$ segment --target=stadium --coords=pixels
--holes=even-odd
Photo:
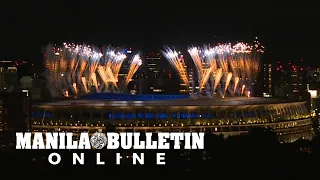
[[[47,86],[54,100],[63,98],[66,100],[37,104],[33,104],[32,111],[33,131],[44,131],[72,132],[76,134],[80,132],[95,132],[100,129],[106,130],[111,127],[119,132],[129,131],[138,132],[150,131],[154,132],[165,131],[202,131],[229,136],[246,134],[252,128],[268,128],[274,130],[279,136],[279,140],[283,142],[292,142],[300,138],[307,139],[312,139],[312,122],[306,101],[291,101],[279,99],[255,97],[251,97],[254,84],[256,83],[260,67],[259,60],[264,48],[256,38],[252,46],[247,43],[225,44],[219,44],[215,46],[191,47],[187,50],[194,65],[195,77],[185,63],[185,56],[173,48],[166,47],[162,53],[180,78],[182,84],[188,89],[190,95],[134,95],[124,94],[126,88],[141,65],[142,61],[139,53],[133,55],[125,54],[123,50],[111,47],[99,48],[93,46],[70,44],[64,43],[62,47],[48,46],[45,58]],[[124,79],[118,78],[121,66],[129,55],[127,74]]]
[[[107,126],[115,127],[116,131],[121,132],[129,131],[132,132],[191,131],[203,131],[212,133],[217,135],[221,134],[225,137],[245,134],[252,128],[269,128],[275,131],[279,136],[279,140],[283,142],[292,142],[300,138],[307,139],[312,139],[312,122],[306,101],[292,101],[270,98],[237,96],[222,98],[217,96],[213,98],[204,97],[192,98],[187,95],[132,95],[116,93],[99,93],[85,95],[76,99],[71,99],[46,103],[33,104],[32,111],[33,131],[40,131],[73,132],[76,134],[82,132],[95,132],[101,128],[104,132]]]

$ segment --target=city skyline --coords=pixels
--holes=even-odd
[[[272,1],[203,2],[199,1],[109,1],[101,2],[68,0],[64,1],[6,1],[1,3],[0,20],[0,41],[2,45],[0,57],[0,163],[4,166],[2,174],[33,175],[70,176],[74,179],[86,177],[102,177],[113,174],[120,176],[180,176],[213,177],[232,174],[237,177],[254,174],[273,177],[315,176],[320,151],[320,62],[317,57],[320,27],[320,9],[313,5],[304,6],[304,2],[299,2],[299,7],[293,8],[293,1],[284,7]],[[164,161],[160,164],[159,153]],[[135,136],[130,142],[130,135]],[[197,143],[199,150],[194,150]]]

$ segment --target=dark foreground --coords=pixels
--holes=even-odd
[[[62,159],[61,163],[57,165],[51,165],[48,161],[48,155],[52,152],[39,150],[11,150],[7,147],[2,149],[0,157],[1,169],[2,175],[9,175],[13,177],[19,176],[24,177],[41,177],[45,178],[49,177],[62,178],[70,177],[75,178],[88,177],[131,176],[147,176],[153,177],[164,176],[168,178],[173,175],[180,176],[206,176],[214,178],[246,178],[251,177],[255,178],[267,177],[279,179],[279,177],[290,178],[314,176],[317,177],[317,165],[320,159],[320,141],[317,136],[312,142],[301,140],[291,144],[281,144],[277,142],[277,138],[272,132],[261,130],[250,133],[246,136],[232,137],[225,140],[220,136],[211,136],[207,135],[205,139],[205,150],[196,150],[188,151],[184,150],[154,151],[155,150],[133,151],[138,154],[145,152],[145,165],[132,165],[132,152],[125,151],[121,152],[123,157],[120,165],[116,165],[116,153],[120,151],[111,150],[91,151],[85,151],[85,165],[72,165],[72,152],[79,153],[81,151],[74,151],[62,150],[58,151]],[[156,165],[156,153],[166,152],[165,159],[166,165]],[[101,160],[105,161],[106,165],[96,165],[96,153],[101,153]]]

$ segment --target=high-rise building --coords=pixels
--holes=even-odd
[[[27,62],[19,59],[19,60],[8,61],[4,60],[0,60],[0,67],[6,68],[11,67],[19,67],[27,64]]]
[[[165,79],[163,71],[166,71],[163,67],[164,60],[160,54],[161,53],[156,53],[152,52],[146,57],[147,63],[147,78],[150,90],[149,88],[149,92],[152,93],[162,93],[165,91],[164,88],[164,81]]]
[[[25,93],[19,92],[3,92],[5,93],[0,93],[0,129],[4,134],[4,136],[2,140],[4,143],[10,143],[14,142],[15,138],[15,132],[23,132],[27,131],[28,124],[27,123],[27,114],[31,107],[29,105],[32,103],[28,102],[28,98]]]
[[[305,77],[304,73],[303,68],[301,68],[297,66],[292,66],[291,70],[289,70],[291,77],[292,78],[288,79],[292,81],[289,81],[292,91],[293,97],[298,97],[300,100],[301,93],[302,91],[306,91],[306,83],[303,81]]]
[[[0,100],[0,132],[2,132],[3,131],[5,127],[4,128],[5,123],[2,116],[3,114],[3,102],[4,101]]]
[[[133,53],[132,52],[132,48],[130,47],[125,53],[126,57],[127,56],[123,61],[120,70],[119,69],[118,80],[120,82],[124,82],[119,86],[124,86],[125,78],[126,80],[130,67],[130,61],[132,58]],[[127,87],[126,88],[128,91],[129,92],[135,89],[133,84],[135,84],[134,80],[136,77],[135,75],[132,77],[133,83],[129,83]],[[123,87],[119,87],[122,89],[123,89]]]
[[[189,92],[190,83],[185,83],[185,81],[183,81],[182,77],[178,77],[178,78],[180,81],[179,93],[182,94],[188,94]],[[189,73],[188,67],[185,62],[183,55],[180,54],[179,56],[179,60],[183,67],[183,68],[184,69],[179,72],[185,75],[183,76],[187,76],[188,81],[190,82],[190,75],[189,77],[190,71]],[[192,76],[191,79],[193,79]]]
[[[274,74],[274,77],[278,77],[273,79],[274,81],[274,95],[280,97],[286,97],[294,99],[302,99],[304,95],[307,91],[306,74],[305,68],[300,66],[293,65],[290,63],[283,65],[282,65],[279,61]]]
[[[35,76],[22,76],[20,79],[20,87],[22,91],[28,93],[26,94],[31,94],[32,100],[44,100],[49,96],[48,92],[49,93],[46,87],[45,80],[45,78],[41,76],[37,76],[33,75]]]
[[[141,73],[141,76],[143,76],[143,82],[142,79],[140,85],[139,89],[144,89],[144,93],[157,93],[174,94],[178,93],[180,88],[179,85],[179,78],[175,71],[172,69],[167,60],[163,58],[163,56],[159,53],[150,52],[146,57],[145,65],[144,68],[144,72],[146,73]],[[148,86],[148,88],[143,88],[140,86]]]
[[[264,64],[263,67],[263,82],[262,87],[263,85],[262,89],[264,98],[265,97],[271,97],[272,95],[272,64]]]
[[[190,94],[195,94],[198,90],[199,92],[199,82],[196,70],[194,68],[190,67],[191,68],[187,68],[189,80],[189,85],[187,93]],[[181,87],[182,89],[184,88],[182,87]]]
[[[2,130],[6,129],[25,130],[26,126],[26,121],[25,123],[28,106],[27,100],[28,101],[26,94],[22,92],[3,92],[5,93],[0,93],[0,109],[1,109],[0,113],[0,117],[2,126]]]
[[[128,72],[130,68],[130,61],[133,57],[134,54],[132,52],[132,48],[130,47],[125,53],[126,57],[123,62],[120,69],[118,76],[121,77],[126,77]]]
[[[160,70],[163,69],[164,60],[160,54],[161,53],[157,53],[151,52],[151,54],[150,52],[146,58],[147,62],[147,67],[148,71],[155,73],[159,73]]]
[[[309,83],[309,88],[314,89],[320,89],[320,68],[315,68],[313,69],[310,68],[306,69],[307,78],[306,78],[308,85]]]
[[[13,91],[18,88],[18,77],[17,68],[15,67],[0,67],[0,92],[7,91]]]

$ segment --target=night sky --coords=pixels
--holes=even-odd
[[[205,4],[175,5],[169,6],[163,1],[153,1],[148,4],[139,3],[135,4],[124,3],[120,5],[108,4],[109,1],[90,4],[88,0],[83,3],[75,1],[50,3],[44,4],[21,4],[17,2],[9,1],[13,3],[1,5],[1,27],[0,41],[2,45],[0,59],[7,60],[22,59],[35,63],[42,61],[41,48],[48,43],[62,43],[63,41],[104,45],[109,44],[116,46],[130,46],[143,52],[158,51],[165,45],[174,46],[185,50],[188,45],[200,45],[206,43],[213,43],[235,41],[252,41],[257,35],[266,48],[265,61],[274,62],[278,61],[297,62],[301,59],[311,65],[320,65],[319,53],[320,8],[268,8],[261,5],[255,7],[252,5],[244,7],[237,6],[231,7],[224,5]]]

